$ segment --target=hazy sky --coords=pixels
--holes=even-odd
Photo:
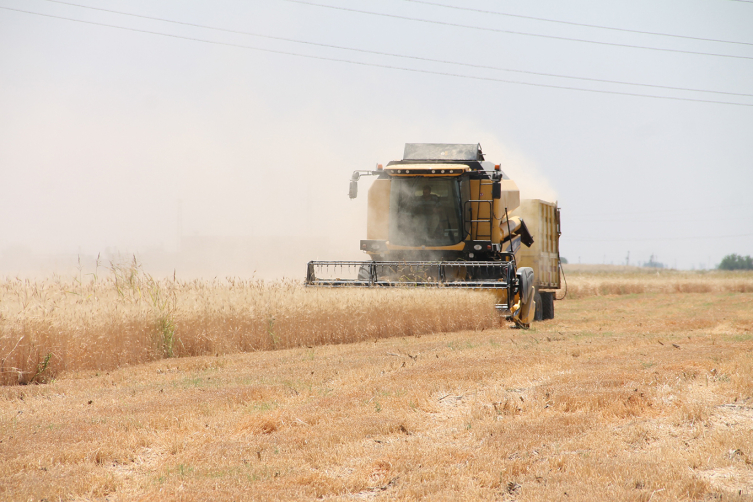
[[[313,0],[309,2],[236,0],[194,1],[78,0],[74,4],[222,29],[213,30],[42,0],[0,0],[0,250],[21,245],[38,254],[72,252],[96,253],[109,247],[125,250],[176,249],[179,206],[184,235],[277,236],[306,255],[304,236],[326,236],[357,254],[358,240],[365,237],[366,180],[356,201],[346,197],[350,172],[401,158],[404,142],[481,143],[488,160],[496,161],[521,186],[523,196],[559,200],[563,218],[562,255],[575,263],[623,263],[629,251],[632,263],[655,259],[680,268],[715,265],[726,253],[753,254],[753,2],[728,0],[548,1],[435,0],[442,4],[529,17],[517,17],[455,9],[409,0]],[[687,37],[670,37],[535,20],[530,17]],[[733,103],[725,104],[592,92],[604,91]],[[583,78],[645,84],[641,86],[590,81]],[[676,90],[646,85],[698,89],[717,93]],[[363,50],[425,59],[408,59]],[[519,72],[579,77],[574,79]]]

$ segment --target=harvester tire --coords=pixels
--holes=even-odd
[[[534,321],[541,321],[546,319],[543,308],[544,306],[542,302],[542,297],[546,295],[545,293],[540,293],[537,291],[534,296],[535,304],[535,308]]]
[[[519,285],[520,307],[516,314],[517,319],[516,324],[520,327],[528,328],[535,315],[535,300],[534,273],[532,268],[528,267],[520,267],[517,272]]]
[[[550,293],[541,293],[542,301],[542,316],[544,320],[554,319],[554,293],[548,292]]]

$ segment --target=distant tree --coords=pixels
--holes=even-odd
[[[562,264],[568,264],[568,260],[564,257],[560,257],[560,260]]]
[[[723,270],[753,270],[753,259],[751,256],[747,256],[743,257],[736,254],[731,254],[724,257],[719,265],[718,264],[718,269]]]

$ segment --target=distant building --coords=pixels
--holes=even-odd
[[[666,265],[655,260],[655,258],[653,254],[652,254],[648,262],[644,262],[642,266],[644,267],[653,268],[657,268],[661,269],[666,267]]]

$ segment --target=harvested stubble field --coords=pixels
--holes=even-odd
[[[305,346],[249,353],[159,359],[113,370],[65,369],[45,385],[6,386],[0,390],[0,499],[6,500],[406,499],[589,500],[751,500],[753,492],[753,294],[722,290],[716,284],[710,292],[576,295],[556,304],[557,318],[525,331],[488,327],[485,320],[473,331],[390,337],[386,331],[356,343]],[[370,322],[394,322],[400,303],[381,303],[382,313]],[[420,298],[426,307],[449,299],[438,295]],[[571,294],[582,278],[576,272],[570,278]],[[153,322],[154,309],[145,307],[144,319]],[[349,340],[320,338],[315,343],[344,342]],[[737,279],[749,283],[751,276],[741,275]]]

